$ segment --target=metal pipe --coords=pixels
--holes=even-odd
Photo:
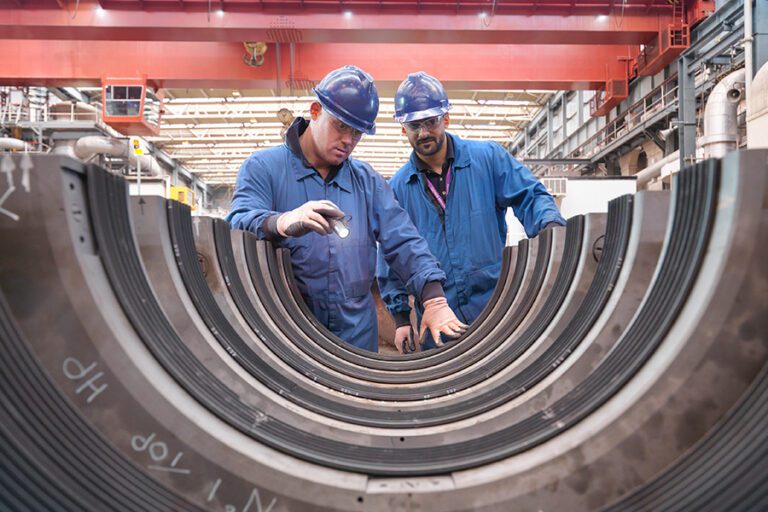
[[[80,101],[79,101],[75,103],[75,107],[79,109],[90,111],[90,112],[101,113],[101,109],[91,104]]]
[[[704,136],[698,140],[696,145],[702,148],[704,158],[712,158],[721,157],[729,151],[736,149],[738,138],[738,129],[736,116],[739,103],[743,97],[743,91],[742,87],[746,70],[742,69],[727,76],[716,85],[709,96],[705,109],[704,120]],[[679,150],[665,157],[635,174],[638,190],[646,187],[648,183],[660,175],[663,167],[679,157]]]
[[[749,101],[751,90],[751,83],[754,77],[753,60],[753,15],[752,0],[745,0],[744,5],[744,24],[745,36],[744,40],[745,62],[745,70],[746,74],[745,78],[746,100]]]
[[[670,135],[671,135],[678,129],[674,126],[670,125],[669,127],[665,129],[661,129],[659,132],[659,136],[660,136],[662,140],[666,141]]]
[[[663,167],[677,159],[679,155],[679,150],[664,157],[660,160],[639,171],[634,175],[637,180],[637,189],[644,189],[648,183],[660,175]]]
[[[737,148],[738,137],[737,114],[738,106],[744,95],[743,87],[745,79],[745,70],[741,69],[730,74],[720,81],[713,89],[707,101],[704,116],[704,135],[701,142],[704,153],[704,158],[718,158]]]
[[[157,159],[150,155],[135,156],[132,152],[129,152],[129,162],[133,162],[135,164],[140,163],[142,171],[148,171],[151,176],[161,176],[163,173],[163,168]]]
[[[8,137],[0,137],[0,150],[13,150],[22,151],[26,150],[26,142],[22,140],[14,138]]]
[[[76,143],[76,140],[59,140],[51,150],[51,154],[64,155],[76,159],[78,158],[74,151],[74,147]]]
[[[158,176],[162,174],[162,167],[158,161],[150,155],[136,156],[129,148],[126,141],[100,136],[87,136],[78,139],[74,146],[74,153],[76,157],[82,160],[87,160],[98,154],[108,155],[116,157],[127,157],[129,162],[138,168],[139,166],[143,171],[147,171],[153,176]]]
[[[87,160],[98,154],[103,154],[118,157],[123,157],[128,155],[128,146],[123,142],[111,138],[99,136],[86,136],[77,140],[74,147],[74,152],[77,157],[82,160]]]

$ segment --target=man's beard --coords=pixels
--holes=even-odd
[[[433,136],[425,137],[421,139],[416,141],[416,146],[414,147],[414,151],[421,156],[429,157],[439,152],[445,143],[446,137],[444,134],[439,139]],[[434,147],[432,150],[426,151],[420,146],[420,142],[429,141],[430,140],[435,141]]]

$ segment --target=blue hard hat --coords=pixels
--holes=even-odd
[[[424,72],[420,71],[411,74],[401,83],[395,95],[395,121],[403,123],[446,114],[452,107],[450,104],[445,90],[440,81]]]
[[[378,114],[379,104],[378,93],[371,76],[362,70],[354,66],[345,66],[329,73],[313,90],[322,106],[334,117],[353,128],[370,135],[375,134],[375,120]]]

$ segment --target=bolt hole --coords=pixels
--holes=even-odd
[[[400,437],[400,441],[403,442],[405,441],[405,438],[404,437]]]
[[[364,501],[363,497],[361,496],[360,495],[357,499],[358,502],[361,503]]]
[[[73,183],[70,183],[69,186],[70,189],[73,190],[75,189],[75,187]]]
[[[85,240],[84,236],[80,236],[79,239],[82,244],[83,242],[84,244]]]

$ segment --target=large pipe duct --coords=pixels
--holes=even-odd
[[[106,137],[98,136],[87,136],[78,139],[74,146],[74,152],[77,157],[82,160],[87,160],[98,154],[107,155],[117,157],[122,157],[127,156],[128,148],[124,142]]]
[[[61,141],[58,141],[52,149],[50,153],[57,155],[62,155],[67,156],[73,158],[78,158],[75,153],[74,148],[77,140],[65,140]]]
[[[744,95],[745,70],[741,69],[728,75],[715,86],[710,95],[705,108],[704,119],[704,134],[701,145],[704,150],[704,158],[718,158],[737,148],[738,137],[737,114],[738,106]]]
[[[22,140],[14,138],[8,137],[0,137],[0,150],[11,150],[24,151],[26,147],[26,143]]]
[[[763,65],[755,76],[751,86],[750,94],[747,99],[747,144],[748,148],[763,148],[768,147],[768,137],[764,134],[768,133],[768,63]]]
[[[140,162],[141,170],[148,172],[152,176],[162,176],[162,167],[157,159],[149,155],[136,156],[132,153],[129,153],[129,160],[133,163]]]
[[[644,189],[648,183],[660,175],[663,167],[679,157],[679,149],[641,170],[635,174],[637,186],[638,189]]]
[[[712,91],[706,104],[704,118],[704,136],[697,141],[697,146],[703,149],[703,158],[723,157],[727,152],[737,149],[738,137],[737,113],[739,102],[744,98],[744,88],[745,70],[741,69],[729,75],[719,82]],[[649,182],[660,176],[663,167],[678,157],[680,151],[676,151],[643,169],[636,174],[638,190],[645,188]],[[666,133],[662,131],[664,138]]]
[[[74,146],[73,150],[76,157],[82,160],[87,160],[97,154],[102,154],[117,157],[127,157],[130,163],[134,166],[140,164],[142,172],[147,172],[153,176],[158,176],[162,174],[162,168],[159,162],[153,157],[149,155],[138,156],[129,151],[128,145],[125,141],[101,136],[87,136],[78,139]]]

